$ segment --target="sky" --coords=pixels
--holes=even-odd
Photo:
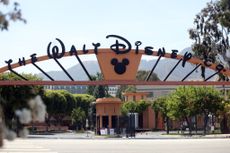
[[[106,39],[106,35],[113,34],[122,36],[129,40],[133,46],[135,41],[140,40],[144,44],[141,46],[165,47],[167,51],[173,49],[181,50],[191,46],[192,42],[189,38],[188,29],[193,27],[193,20],[195,16],[210,0],[129,0],[29,0],[18,0],[23,16],[27,20],[26,24],[19,22],[11,22],[9,30],[0,32],[0,67],[5,66],[5,60],[11,59],[16,63],[21,56],[29,59],[31,54],[35,53],[39,56],[47,54],[46,49],[49,42],[54,42],[55,38],[60,38],[65,44],[68,51],[73,43],[77,49],[81,49],[84,43],[90,47],[92,42],[100,42],[102,47],[108,48],[115,41]],[[51,60],[50,63],[44,62],[40,65],[45,67],[47,71],[59,69]],[[66,68],[76,65],[76,60],[68,58],[61,61]],[[95,60],[95,56],[83,56],[81,60]],[[19,71],[31,72],[31,67],[27,66],[26,68],[19,68]]]

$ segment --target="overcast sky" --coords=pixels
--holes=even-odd
[[[154,48],[163,47],[167,50],[176,49],[181,50],[187,47],[191,46],[191,40],[189,40],[188,31],[193,25],[193,20],[195,16],[210,0],[125,0],[18,0],[22,10],[23,16],[27,21],[27,25],[20,22],[10,23],[9,31],[4,31],[0,33],[0,67],[5,66],[4,60],[13,59],[16,63],[19,57],[29,58],[32,53],[36,53],[39,55],[45,55],[46,53],[47,44],[56,38],[60,38],[66,45],[66,48],[69,50],[71,44],[73,44],[80,49],[83,44],[90,44],[93,42],[100,42],[103,47],[109,47],[111,43],[106,37],[106,35],[115,34],[123,36],[133,43],[138,40],[143,41],[143,46],[147,45],[154,46]],[[62,60],[63,65],[67,67],[74,66],[77,62],[69,58],[69,60]],[[54,63],[47,66],[47,63],[42,66],[46,66],[47,70],[54,70],[59,68],[54,66]],[[80,57],[84,60],[91,60],[95,57]],[[31,70],[29,68],[25,68],[25,71]]]

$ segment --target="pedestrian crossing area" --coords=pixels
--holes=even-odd
[[[4,145],[1,149],[0,147],[0,153],[58,153],[56,152],[51,150],[35,144],[29,140],[27,139],[16,139],[18,140],[10,141],[4,141]]]

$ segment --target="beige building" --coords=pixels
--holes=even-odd
[[[113,129],[118,128],[119,118],[120,115],[121,117],[121,107],[122,103],[120,99],[118,98],[98,98],[96,101],[96,130],[98,135],[102,129]]]
[[[137,87],[136,85],[137,92],[147,92],[149,93],[147,99],[152,100],[153,100],[159,97],[164,96],[165,96],[176,90],[179,86],[180,85],[176,86],[172,85],[173,86],[161,86],[157,85],[151,86],[144,86],[138,85]],[[219,90],[223,90],[225,88],[226,90],[230,90],[230,86],[212,86]]]

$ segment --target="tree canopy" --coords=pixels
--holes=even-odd
[[[3,30],[8,30],[8,28],[11,20],[12,21],[21,21],[25,23],[26,23],[26,21],[22,16],[21,9],[19,8],[19,4],[18,2],[14,2],[12,6],[10,3],[10,0],[0,0],[0,6],[3,5],[1,6],[7,7],[9,5],[14,8],[10,9],[7,9],[7,11],[3,11],[3,8],[0,12],[0,29]]]
[[[108,92],[108,86],[96,85],[98,86],[88,86],[87,94],[88,93],[90,95],[92,95],[96,98],[110,97],[110,96]],[[100,73],[97,73],[94,77],[94,75],[90,77],[94,80],[103,80],[103,75]]]
[[[202,59],[209,59],[210,62],[223,64],[227,67],[228,67],[230,66],[230,48],[229,44],[230,24],[230,1],[228,0],[219,0],[214,2],[213,1],[209,2],[206,7],[201,10],[196,16],[194,20],[194,27],[190,29],[189,28],[189,32],[190,38],[195,41],[194,42],[192,46],[195,56]],[[204,67],[202,67],[202,77],[204,77],[205,79]]]
[[[136,79],[140,81],[144,81],[147,77],[150,72],[151,71],[139,70],[137,73]],[[152,73],[152,75],[150,77],[149,81],[159,81],[160,80],[157,75],[156,73]]]
[[[28,102],[29,99],[33,98],[38,95],[42,95],[44,91],[42,86],[1,86],[0,89],[0,102],[6,122],[6,124],[10,126],[12,118],[15,116],[15,113],[14,113],[16,109],[27,108],[28,106],[27,102]],[[21,80],[21,78],[16,75],[12,73],[2,73],[4,74],[0,74],[0,80]],[[29,80],[42,80],[38,76],[30,74],[21,74],[21,75]]]
[[[211,87],[193,87],[187,86],[189,87],[177,87],[176,91],[165,97],[160,97],[153,102],[152,107],[155,111],[156,112],[157,111],[161,112],[164,118],[170,118],[174,120],[176,119],[181,121],[185,121],[189,127],[191,133],[192,128],[191,120],[191,117],[198,115],[202,115],[205,119],[204,130],[206,130],[208,115],[217,115],[218,111],[223,111],[226,106],[226,102],[225,102],[221,93],[217,90]]]
[[[190,117],[191,117],[196,114],[195,101],[195,94],[194,87],[178,87],[175,92],[174,92],[167,98],[168,106],[169,107],[171,108],[168,114],[169,116],[170,117],[176,119],[186,119],[186,120]]]
[[[80,126],[81,126],[82,129],[82,126],[87,116],[86,115],[84,110],[82,110],[79,106],[78,108],[74,108],[71,113],[71,117],[74,123]]]
[[[91,105],[95,100],[96,99],[92,96],[87,94],[72,94],[67,91],[63,90],[46,90],[43,98],[45,103],[47,107],[47,111],[49,115],[50,118],[51,116],[55,118],[60,122],[64,116],[68,116],[72,118],[72,119],[78,126],[83,127],[85,123],[81,120],[86,120],[84,119],[89,118],[89,109],[93,106]],[[82,116],[77,116],[80,115]]]
[[[148,107],[149,105],[150,107],[150,102],[148,102],[144,100],[139,100],[141,101],[132,101],[124,102],[122,105],[121,110],[122,114],[126,115],[128,113],[141,113],[145,111]]]
[[[154,101],[152,104],[152,109],[156,112],[161,112],[163,116],[167,116],[168,112],[169,112],[168,108],[169,108],[167,105],[167,101],[168,97],[166,96],[162,97],[160,97],[155,100]]]

